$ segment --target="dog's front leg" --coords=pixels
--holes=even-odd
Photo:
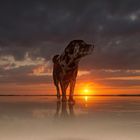
[[[76,79],[72,79],[70,82],[70,88],[69,101],[70,102],[74,103],[75,102],[73,98],[75,85],[76,81]]]
[[[66,94],[67,85],[66,84],[64,81],[60,81],[61,88],[62,92],[62,102],[66,102],[67,101]]]
[[[60,100],[60,93],[59,84],[56,85],[57,95],[57,99]]]

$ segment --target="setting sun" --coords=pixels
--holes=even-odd
[[[84,93],[87,93],[85,94],[89,93],[89,89],[84,89]]]
[[[85,95],[89,95],[93,94],[93,90],[89,87],[84,87],[86,88],[83,88],[81,92],[83,92],[81,93]]]

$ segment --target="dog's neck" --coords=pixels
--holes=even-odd
[[[74,55],[70,55],[63,53],[59,58],[59,63],[63,70],[64,71],[66,72],[70,70],[73,70],[78,67],[78,63],[79,65],[80,58],[76,58]]]

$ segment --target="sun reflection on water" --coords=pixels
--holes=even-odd
[[[88,96],[83,97],[85,98],[85,102],[88,102]]]
[[[85,104],[86,109],[88,106],[88,96],[84,96]]]

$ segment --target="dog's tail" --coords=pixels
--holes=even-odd
[[[58,63],[58,59],[59,55],[55,55],[55,57],[54,55],[52,59],[53,63]]]

